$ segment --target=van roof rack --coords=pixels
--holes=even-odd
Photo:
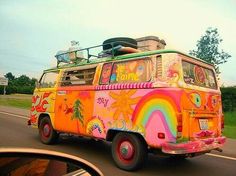
[[[80,49],[68,50],[69,51],[58,52],[55,56],[57,60],[57,67],[59,67],[59,64],[63,62],[64,63],[73,63],[77,64],[83,60],[87,61],[87,63],[90,63],[90,59],[91,57],[100,58],[109,57],[113,59],[114,59],[118,50],[122,47],[123,47],[122,44],[131,46],[135,48],[138,46],[131,43],[123,41],[115,41],[116,42],[112,42],[94,46]],[[99,53],[97,55],[91,54],[91,50],[94,49],[98,49],[99,47],[103,47],[106,46],[111,46],[110,49],[104,50],[103,50]],[[87,58],[86,58],[79,56],[79,54],[83,54],[84,50],[87,54]],[[70,54],[74,54],[75,58],[71,62],[70,55]],[[120,45],[117,45],[118,42],[119,42]]]

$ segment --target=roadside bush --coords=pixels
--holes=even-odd
[[[221,90],[222,95],[222,99],[223,111],[225,112],[229,111],[233,111],[236,110],[236,87],[222,87]]]
[[[25,94],[33,94],[34,86],[19,86],[18,88],[17,86],[16,93]]]
[[[6,94],[20,93],[21,94],[32,94],[35,87],[35,83],[36,79],[34,78],[30,79],[28,76],[24,75],[18,76],[20,77],[16,77],[10,72],[5,75],[4,75],[7,79],[8,77],[8,86],[6,88]],[[0,94],[3,94],[4,88],[3,86],[0,86]]]

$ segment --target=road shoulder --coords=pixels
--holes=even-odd
[[[29,117],[30,113],[30,110],[29,109],[15,108],[17,107],[2,106],[1,104],[0,108],[0,112],[4,112],[12,114],[20,115],[22,116]]]

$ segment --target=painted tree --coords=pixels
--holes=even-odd
[[[197,48],[196,50],[192,50],[190,51],[190,55],[194,56],[203,60],[214,65],[217,73],[218,74],[220,73],[219,69],[219,65],[224,63],[232,56],[222,50],[220,52],[219,46],[222,41],[223,41],[220,37],[217,28],[208,28],[203,36],[201,36],[200,40],[197,41]]]
[[[78,119],[81,123],[83,125],[84,125],[83,120],[84,120],[83,117],[83,113],[82,115],[83,110],[83,106],[79,99],[77,100],[76,100],[73,107],[73,111],[72,120],[74,119]]]

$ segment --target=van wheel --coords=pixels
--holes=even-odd
[[[135,134],[123,133],[118,133],[113,140],[112,145],[112,156],[115,163],[118,167],[124,170],[130,171],[133,170],[140,168],[145,161],[147,157],[147,148],[143,141],[137,136]]]
[[[41,142],[45,144],[53,144],[57,142],[59,135],[53,128],[50,120],[49,117],[45,117],[40,121],[39,130],[39,134]]]

